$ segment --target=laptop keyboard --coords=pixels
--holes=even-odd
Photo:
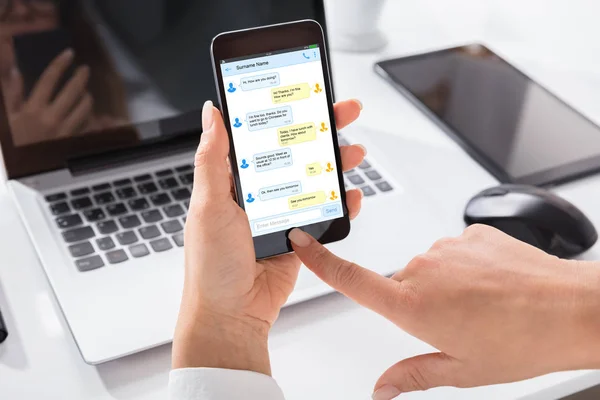
[[[108,264],[121,264],[131,259],[147,257],[153,253],[165,252],[177,247],[183,247],[183,230],[193,183],[193,165],[185,164],[172,169],[163,169],[150,173],[74,189],[44,196],[50,211],[78,270],[84,272],[100,268]],[[360,188],[367,199],[381,193],[391,192],[393,188],[366,159],[359,167],[344,174],[346,188]],[[349,144],[345,139],[339,138],[340,146]]]
[[[358,167],[350,171],[344,172],[344,180],[346,189],[358,188],[362,190],[365,198],[371,197],[376,195],[379,193],[385,193],[393,191],[393,186],[379,173],[368,159],[365,159]],[[349,145],[350,143],[344,138],[340,137],[338,141],[340,146]]]

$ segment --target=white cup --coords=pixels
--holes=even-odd
[[[387,44],[387,40],[379,29],[378,25],[385,0],[326,0],[326,5],[327,19],[329,27],[329,40],[333,49],[337,50],[353,52],[366,52],[379,50]]]

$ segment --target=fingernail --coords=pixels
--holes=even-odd
[[[288,235],[289,240],[297,246],[300,247],[308,247],[311,243],[311,238],[303,231],[297,228],[293,228]]]
[[[361,144],[357,144],[355,145],[359,147],[363,150],[364,156],[368,155],[367,154],[367,150],[366,147]]]
[[[202,123],[203,131],[207,131],[208,130],[212,127],[213,123],[214,115],[214,110],[212,101],[208,100],[204,104],[202,111]]]
[[[360,100],[356,99],[353,100],[357,103],[358,103],[359,106],[361,111],[363,110],[363,104]]]
[[[10,74],[11,78],[16,78],[20,73],[19,69],[15,66],[14,65],[11,69]]]
[[[64,57],[70,59],[74,57],[74,50],[71,48],[67,48],[63,53]]]
[[[362,200],[364,198],[364,194],[363,190],[359,188],[360,189],[358,189]]]
[[[392,386],[388,385],[386,385],[377,390],[372,396],[372,400],[390,400],[394,399],[400,395],[401,393],[398,389]]]

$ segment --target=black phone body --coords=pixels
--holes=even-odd
[[[65,30],[60,28],[55,30],[31,33],[15,36],[13,40],[15,50],[17,65],[23,78],[24,94],[27,99],[32,91],[39,79],[50,64],[55,59],[65,50],[72,47],[72,39],[69,33]],[[56,86],[55,93],[58,93],[74,74],[76,69],[75,63],[72,63],[63,74]]]
[[[222,33],[214,38],[210,49],[220,106],[230,138],[230,158],[234,180],[237,202],[247,213],[252,232],[257,260],[293,251],[286,234],[293,228],[300,228],[310,234],[323,244],[342,240],[350,233],[350,226],[333,105],[332,89],[322,27],[311,19],[251,29]]]

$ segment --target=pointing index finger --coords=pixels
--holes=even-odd
[[[389,279],[349,261],[340,258],[334,255],[311,236],[301,230],[296,228],[289,233],[289,238],[297,255],[305,265],[321,279],[335,289],[360,304],[391,320],[398,320],[398,310],[403,309],[402,294],[404,290],[400,282]]]

